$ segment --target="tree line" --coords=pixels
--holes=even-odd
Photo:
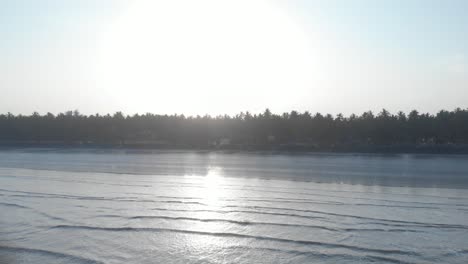
[[[371,110],[358,115],[353,114],[349,116],[302,112],[292,111],[288,113],[276,114],[267,109],[261,114],[241,113],[234,116],[199,116],[140,114],[130,116],[118,111],[112,115],[83,115],[76,111],[70,111],[56,115],[49,113],[42,115],[35,112],[31,115],[14,115],[10,113],[0,115],[0,145],[19,144],[75,144],[94,145],[205,148],[223,147],[240,148],[296,148],[325,150],[380,146],[459,146],[468,144],[468,109],[458,108],[452,111],[442,110],[435,114],[421,113],[415,110],[408,113],[400,112],[393,114],[384,109],[375,115]]]

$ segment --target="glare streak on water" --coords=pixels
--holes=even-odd
[[[0,262],[13,263],[435,263],[468,263],[468,156],[357,155],[295,155],[235,154],[188,152],[168,152],[128,153],[124,151],[2,150],[0,157]]]

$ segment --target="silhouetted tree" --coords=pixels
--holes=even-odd
[[[335,115],[317,113],[313,116],[308,112],[301,113],[297,111],[277,115],[266,109],[262,114],[241,113],[232,117],[227,115],[212,117],[208,116],[156,115],[150,113],[127,116],[120,112],[110,115],[82,115],[76,110],[55,115],[51,113],[41,115],[35,111],[31,116],[15,115],[8,113],[0,115],[0,144],[109,144],[114,145],[184,147],[202,148],[215,146],[222,139],[229,139],[231,147],[265,148],[269,147],[300,146],[310,149],[331,149],[361,146],[396,146],[459,145],[468,144],[468,109],[457,108],[453,111],[442,110],[434,115],[413,110],[407,115],[401,111],[394,115],[385,109],[374,115],[370,110],[359,116],[353,114],[347,117],[341,114]]]

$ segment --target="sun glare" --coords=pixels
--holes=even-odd
[[[219,199],[222,195],[223,189],[223,185],[222,187],[223,182],[222,169],[218,167],[210,167],[207,174],[203,179],[203,184],[204,188],[202,190],[201,196],[205,203],[212,204],[213,204],[217,203]]]
[[[237,112],[241,109],[260,110],[266,107],[257,103],[267,96],[271,105],[284,105],[284,91],[291,87],[295,87],[295,98],[301,98],[309,89],[311,74],[314,70],[313,62],[318,60],[317,54],[312,57],[313,44],[297,24],[282,10],[271,2],[263,1],[177,1],[135,1],[122,16],[117,19],[102,37],[98,54],[98,87],[107,90],[109,102],[115,109],[122,109],[128,112],[174,112],[190,114],[216,114]]]

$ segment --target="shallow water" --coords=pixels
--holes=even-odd
[[[328,154],[298,155],[183,152],[145,152],[98,150],[4,150],[0,152],[0,262],[13,263],[468,263],[468,156],[398,155],[332,155]]]

